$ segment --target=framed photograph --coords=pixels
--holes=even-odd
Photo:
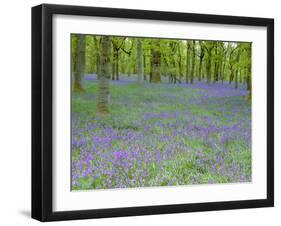
[[[126,216],[264,207],[274,206],[274,19],[137,10],[42,4],[32,8],[32,217],[41,221],[47,221]]]

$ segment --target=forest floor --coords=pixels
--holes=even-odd
[[[123,76],[117,81],[110,81],[110,88],[111,97],[110,106],[110,114],[105,117],[99,117],[95,115],[98,81],[94,76],[85,76],[85,93],[72,95],[72,190],[136,187],[217,183],[251,182],[251,102],[246,98],[247,92],[243,86],[237,89],[228,84],[217,83],[213,84],[197,83],[192,85],[188,84],[170,84],[166,83],[158,84],[143,83],[139,84],[133,79]]]

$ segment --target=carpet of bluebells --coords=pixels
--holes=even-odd
[[[230,84],[215,83],[209,84],[201,82],[192,85],[188,84],[170,84],[165,81],[161,84],[137,83],[135,77],[121,76],[120,81],[110,81],[110,115],[103,117],[95,115],[98,86],[98,81],[94,75],[87,75],[84,82],[85,92],[81,94],[72,94],[72,189],[77,190],[138,187],[197,184],[251,182],[251,103],[247,98],[247,89],[241,84],[237,90]]]

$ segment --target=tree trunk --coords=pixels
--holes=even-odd
[[[190,82],[192,85],[194,80],[195,64],[195,41],[192,41],[192,56],[191,63],[192,63],[191,67]]]
[[[176,76],[176,63],[173,55],[172,57],[171,55],[172,59],[172,65],[171,78],[171,82],[175,84],[176,84],[177,79],[176,78],[177,74]]]
[[[211,57],[209,54],[206,64],[206,69],[207,79],[207,83],[210,83],[211,79]]]
[[[99,45],[98,40],[96,36],[93,36],[94,40],[95,52],[96,50],[95,55],[95,59],[96,63],[95,61],[96,66],[96,70],[95,71],[97,75],[101,74],[99,72],[100,61],[99,63],[100,58],[99,53]]]
[[[179,68],[179,79],[181,82],[182,78],[182,61],[181,50],[179,46],[178,50],[179,58],[178,64]]]
[[[127,72],[129,78],[131,75],[131,65],[130,58],[131,60],[130,56],[127,60]]]
[[[218,80],[218,76],[219,78],[218,73],[218,64],[219,63],[215,62],[214,73],[215,73],[214,78],[214,82],[217,82]]]
[[[205,70],[206,72],[206,67],[204,67],[205,65],[203,62],[202,60],[201,72],[201,76],[200,74],[201,80],[204,80],[205,78],[205,72],[206,74]]]
[[[190,45],[189,41],[187,41],[186,52],[186,83],[189,83],[190,67]]]
[[[248,65],[248,69],[247,84],[247,89],[249,92],[248,99],[252,100],[251,99],[252,95],[252,89],[251,74],[251,64]]]
[[[203,57],[200,56],[199,63],[199,67],[198,78],[200,82],[201,80],[201,78],[202,74],[201,76],[202,70],[202,65]]]
[[[231,67],[230,67],[230,74],[229,79],[229,83],[230,85],[233,80],[234,76],[233,68]]]
[[[116,65],[115,70],[116,76],[116,80],[119,80],[119,53],[120,52],[116,51],[116,58],[115,67]]]
[[[149,82],[151,82],[152,78],[152,56],[150,59],[150,65],[149,78]]]
[[[235,75],[235,88],[238,88],[238,71],[236,68]]]
[[[216,42],[215,47],[215,58],[214,73],[214,82],[218,82],[219,78],[219,67],[218,52],[218,42]]]
[[[101,39],[101,47],[100,63],[101,61],[100,70],[100,74],[99,85],[97,101],[97,114],[103,115],[109,113],[109,97],[110,97],[109,93],[109,89],[110,69],[110,49],[111,51],[110,44],[111,44],[109,36],[102,36]]]
[[[202,66],[204,55],[205,55],[203,46],[202,41],[199,41],[200,51],[199,59],[198,72],[198,80],[201,81],[201,79],[204,79],[204,75],[202,73]]]
[[[225,68],[225,64],[227,63],[223,62],[222,65],[221,74],[221,78],[222,84],[224,82],[224,78]],[[225,61],[225,60],[224,59],[224,61]]]
[[[144,73],[144,80],[146,80],[146,57],[147,56],[143,55],[143,59],[144,71],[143,75]]]
[[[243,77],[243,83],[246,84],[247,84],[248,71],[248,67],[246,66],[244,66],[243,71],[244,76]]]
[[[80,92],[84,91],[82,85],[82,81],[85,71],[85,35],[82,35],[78,34],[77,37],[77,44],[75,64],[74,73],[74,92]]]
[[[112,70],[112,80],[115,80],[116,68],[116,51],[113,46],[113,55]]]
[[[152,49],[152,55],[151,62],[152,66],[151,75],[151,83],[160,83],[161,81],[161,59],[160,44],[159,40],[154,40],[154,47]]]
[[[139,83],[142,79],[142,73],[143,75],[142,66],[143,66],[142,63],[142,43],[141,38],[138,38],[137,46],[137,50],[138,64],[138,81]]]
[[[242,80],[242,68],[240,68],[239,71],[239,82],[241,85],[243,81]]]

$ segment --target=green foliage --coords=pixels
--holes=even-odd
[[[191,80],[186,76],[191,76],[196,83],[197,80],[224,81],[233,82],[238,79],[234,76],[239,76],[239,82],[250,84],[251,74],[251,43],[226,42],[218,41],[196,41],[190,40],[162,39],[142,38],[142,55],[143,59],[142,70],[144,73],[143,79],[149,80],[149,75],[152,71],[151,65],[153,53],[157,48],[160,52],[161,57],[160,61],[161,67],[161,75],[169,77],[170,82],[177,83]],[[111,44],[112,49],[110,58],[111,64],[111,73],[130,76],[138,73],[137,38],[131,37],[117,37],[112,37]],[[86,66],[85,73],[98,73],[99,64],[100,36],[92,35],[86,35]],[[77,38],[73,33],[72,38],[72,71],[75,64],[74,60],[76,52]],[[113,76],[114,79],[119,79]]]

